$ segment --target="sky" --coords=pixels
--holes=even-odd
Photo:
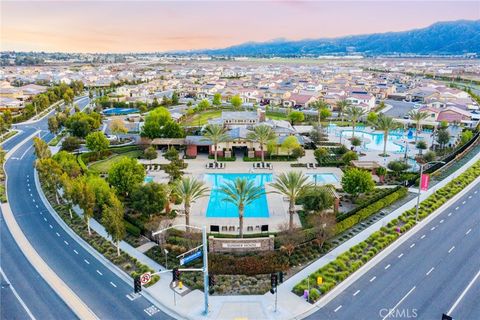
[[[98,1],[44,1],[0,0],[0,49],[22,51],[103,52],[156,52],[210,48],[220,48],[251,41],[265,41],[281,38],[296,40],[311,38],[320,38],[393,31],[400,31],[425,27],[435,22],[465,19],[480,20],[480,1],[404,1],[400,2],[388,0],[378,1],[227,1],[141,1],[131,0],[114,1],[108,0]]]

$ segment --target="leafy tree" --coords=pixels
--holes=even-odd
[[[106,137],[103,132],[99,131],[94,132],[90,133],[86,136],[86,147],[92,151],[95,152],[99,153],[108,149],[110,145],[110,142]]]
[[[367,122],[373,125],[374,126],[376,125],[379,115],[378,117],[377,113],[372,111],[373,112],[368,113],[367,118]]]
[[[116,245],[117,249],[117,256],[120,256],[120,249],[119,245],[121,240],[125,237],[126,233],[126,229],[124,219],[124,208],[122,204],[113,192],[110,196],[109,203],[103,206],[102,218],[101,220],[104,227],[108,234]]]
[[[110,184],[114,187],[118,193],[124,196],[129,195],[136,186],[144,181],[145,175],[145,171],[142,165],[135,159],[124,157],[117,162],[112,165],[108,173],[108,180]]]
[[[343,122],[344,118],[344,113],[346,109],[350,106],[350,102],[347,100],[341,100],[336,103],[338,104],[336,104],[339,116],[340,117],[342,122]]]
[[[47,190],[54,193],[56,198],[57,204],[60,203],[58,195],[58,190],[60,186],[60,178],[62,174],[62,169],[58,163],[51,158],[42,158],[36,161],[36,168],[40,178],[45,184]]]
[[[418,139],[418,135],[422,128],[422,121],[428,118],[428,113],[423,111],[417,110],[411,110],[409,113],[409,115],[410,119],[414,121],[416,125],[415,140],[416,143]]]
[[[320,144],[320,142],[325,141],[327,137],[326,136],[325,134],[316,129],[314,129],[309,132],[309,136],[312,142],[316,145]]]
[[[361,119],[361,117],[365,115],[365,111],[363,108],[355,106],[348,106],[345,111],[348,118],[351,121],[352,125],[352,137],[356,136],[355,135],[355,130],[357,122]]]
[[[79,165],[75,156],[68,152],[64,151],[60,151],[52,157],[59,165],[62,169],[70,178],[74,178],[80,175],[81,173],[81,169]]]
[[[205,185],[203,181],[196,179],[192,177],[185,177],[176,182],[174,186],[174,193],[178,195],[182,199],[184,204],[185,220],[185,225],[190,225],[190,212],[191,204],[200,198],[206,196],[209,190]]]
[[[175,147],[171,146],[170,146],[164,154],[163,157],[170,161],[178,160],[179,158],[179,153],[177,149]]]
[[[62,142],[61,150],[66,150],[64,151],[72,152],[80,147],[81,142],[80,141],[77,137],[73,136],[69,136],[65,138],[64,138]]]
[[[425,141],[423,140],[421,140],[416,143],[416,147],[419,151],[419,153],[421,156],[424,149],[425,151],[428,147]]]
[[[153,182],[150,182],[144,185],[139,185],[132,191],[131,198],[132,208],[141,213],[148,215],[151,219],[152,215],[159,214],[164,210],[167,201],[166,192],[166,187],[165,185]]]
[[[213,153],[214,151],[214,156],[215,162],[217,162],[218,144],[222,142],[228,141],[229,137],[227,133],[227,129],[221,125],[215,124],[210,124],[205,127],[205,130],[203,136],[204,136],[203,140],[205,141],[209,141],[213,144],[214,148]]]
[[[361,140],[357,137],[352,137],[350,141],[352,146],[356,147],[355,148],[361,145]]]
[[[73,187],[73,181],[65,171],[61,176],[60,178],[60,182],[63,192],[62,196],[66,203],[69,213],[71,220],[73,217],[72,212],[73,204],[73,200],[75,196],[73,192],[74,192]]]
[[[319,112],[320,118],[320,123],[324,122],[327,118],[331,117],[332,113],[331,113],[330,109],[327,108],[329,107],[325,107],[325,108],[320,109],[320,114]]]
[[[464,130],[461,135],[461,136],[460,140],[462,145],[463,145],[470,141],[473,137],[473,132],[469,130]]]
[[[320,147],[314,151],[314,156],[318,163],[320,164],[326,160],[326,159],[330,154],[329,150],[328,149],[324,147]]]
[[[177,92],[175,90],[172,95],[171,100],[172,105],[178,105],[179,103],[179,96]]]
[[[362,193],[368,192],[373,190],[375,185],[370,172],[356,168],[351,168],[344,172],[341,183],[343,189],[346,193],[350,194],[355,197]]]
[[[71,134],[77,137],[82,138],[86,137],[90,132],[99,128],[101,124],[101,116],[97,113],[93,112],[89,114],[82,112],[77,112],[67,118],[65,125],[69,130]]]
[[[222,97],[220,93],[216,93],[215,95],[214,93],[213,101],[213,105],[217,106],[217,107],[221,105],[222,101],[221,103]]]
[[[276,179],[274,183],[270,185],[280,193],[285,196],[289,199],[289,230],[293,230],[293,216],[295,212],[295,205],[296,201],[312,184],[308,181],[308,177],[299,171],[292,171],[280,174]]]
[[[117,140],[119,134],[126,134],[128,131],[127,127],[126,127],[124,122],[120,119],[115,119],[111,121],[109,126],[112,133],[117,136]]]
[[[292,150],[291,154],[293,157],[293,158],[297,159],[302,157],[305,156],[305,150],[301,147],[297,147]]]
[[[229,202],[233,204],[238,208],[239,218],[239,236],[243,239],[243,227],[244,211],[245,207],[261,197],[264,193],[263,187],[255,185],[253,180],[248,180],[244,178],[237,178],[233,181],[228,181],[220,188],[220,192],[225,195],[224,201]]]
[[[398,127],[398,125],[393,119],[393,118],[383,115],[379,116],[376,122],[376,128],[381,131],[383,131],[383,144],[384,142],[383,150],[383,154],[381,155],[385,156],[387,155],[386,151],[386,147],[388,140],[388,136],[391,130],[393,130]]]
[[[34,137],[33,140],[34,148],[34,152],[36,156],[38,159],[42,159],[51,157],[51,152],[49,148],[47,143],[45,141],[38,137]]]
[[[167,122],[172,121],[168,109],[163,107],[159,107],[151,111],[146,117],[144,125],[142,128],[141,135],[143,137],[147,137],[151,139],[162,137],[162,128]]]
[[[381,182],[383,183],[387,174],[387,169],[384,167],[379,167],[375,169],[376,174],[377,174],[380,179]]]
[[[110,197],[113,192],[113,190],[107,182],[102,178],[98,176],[94,175],[90,175],[86,177],[86,182],[91,190],[95,196],[94,207],[93,211],[100,213],[104,205],[108,203]]]
[[[322,186],[319,187],[313,186],[306,189],[303,195],[299,198],[299,203],[303,204],[303,209],[310,212],[313,211],[317,212],[321,212],[330,208],[333,206],[333,202],[334,200],[331,192],[328,187]]]
[[[293,111],[289,113],[287,117],[288,119],[291,123],[293,126],[293,124],[303,122],[305,118],[304,113],[300,111]]]
[[[161,137],[164,138],[181,138],[185,136],[185,133],[183,127],[175,121],[171,120],[166,123],[165,124],[161,130]]]
[[[437,139],[436,137],[437,142],[440,146],[443,149],[450,140],[450,136],[447,130],[445,129],[439,129],[437,132]]]
[[[318,100],[310,104],[310,108],[311,107],[316,110],[317,110],[318,128],[321,128],[321,123],[322,119],[326,114],[325,112],[322,117],[322,110],[328,109],[328,105],[325,101],[321,100]],[[328,117],[327,115],[325,118]]]
[[[322,248],[326,240],[335,235],[335,231],[336,221],[335,213],[322,211],[313,215],[310,219],[310,221],[314,227],[313,228],[315,239],[314,241],[318,246],[320,250]]]
[[[341,159],[346,165],[350,165],[351,161],[354,160],[358,160],[358,154],[352,151],[349,151],[342,155]]]
[[[48,127],[49,131],[53,134],[57,134],[59,130],[59,124],[56,116],[51,116],[53,117],[48,118]]]
[[[424,162],[427,163],[435,160],[436,158],[436,153],[433,151],[427,151],[423,156],[423,158],[422,156]]]
[[[289,158],[293,149],[301,147],[296,137],[294,136],[289,136],[285,138],[281,145],[281,148],[287,152],[288,156]]]
[[[179,160],[174,160],[172,161],[168,164],[164,166],[164,172],[168,174],[170,178],[170,182],[173,182],[181,178],[184,173],[182,170],[184,165],[183,160],[177,159]]]
[[[236,95],[231,97],[230,102],[234,108],[235,109],[239,109],[243,103],[241,97],[238,95]]]
[[[396,160],[389,162],[387,166],[388,168],[389,169],[394,172],[395,175],[398,176],[403,172],[410,168],[410,165],[400,160]]]
[[[263,163],[264,161],[264,148],[267,143],[272,140],[276,139],[276,135],[272,128],[270,126],[264,125],[259,125],[254,127],[252,132],[248,133],[247,138],[251,140],[255,141],[260,145],[261,157]]]
[[[83,211],[83,216],[84,220],[87,225],[89,235],[91,235],[90,220],[93,216],[95,205],[95,195],[92,189],[90,184],[88,184],[86,176],[80,176],[73,180],[73,195],[74,195],[73,199],[74,203],[78,205]]]
[[[203,111],[209,108],[210,106],[210,102],[206,99],[201,100],[197,105],[196,108],[198,111]]]
[[[157,158],[157,152],[156,150],[152,145],[144,150],[144,158],[148,160],[152,160]]]

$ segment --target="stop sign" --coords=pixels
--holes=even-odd
[[[140,276],[141,284],[144,285],[150,282],[151,280],[151,273],[145,273]]]

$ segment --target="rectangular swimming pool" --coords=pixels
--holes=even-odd
[[[307,173],[307,176],[309,176],[311,180],[312,183],[319,184],[327,184],[338,183],[339,181],[336,176],[332,173]]]
[[[205,181],[211,185],[211,190],[210,197],[206,214],[206,217],[215,218],[234,218],[238,217],[238,208],[233,204],[224,200],[226,195],[218,190],[223,186],[226,181],[232,181],[238,178],[246,178],[254,181],[255,185],[265,186],[263,185],[272,181],[272,174],[205,174]],[[244,216],[246,218],[265,218],[269,217],[268,207],[266,195],[264,193],[261,197],[245,207]]]

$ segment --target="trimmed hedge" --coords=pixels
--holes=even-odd
[[[403,233],[407,231],[415,225],[415,206],[405,212],[396,219],[392,220],[384,227],[370,235],[367,239],[352,247],[347,251],[341,254],[333,261],[327,264],[309,276],[311,287],[321,291],[319,298],[357,270],[383,249],[392,243]],[[419,207],[419,219],[424,219],[475,180],[480,174],[480,161],[477,161],[475,164],[458,177],[454,179],[423,201]],[[294,293],[301,296],[308,287],[308,280],[304,279],[293,288]],[[316,279],[320,275],[324,281],[322,285],[316,286]],[[310,299],[311,303],[319,299]],[[400,227],[400,233],[396,230]]]
[[[129,222],[130,221],[124,220],[125,228],[126,226],[126,231],[133,236],[138,237],[141,235],[141,229]]]

